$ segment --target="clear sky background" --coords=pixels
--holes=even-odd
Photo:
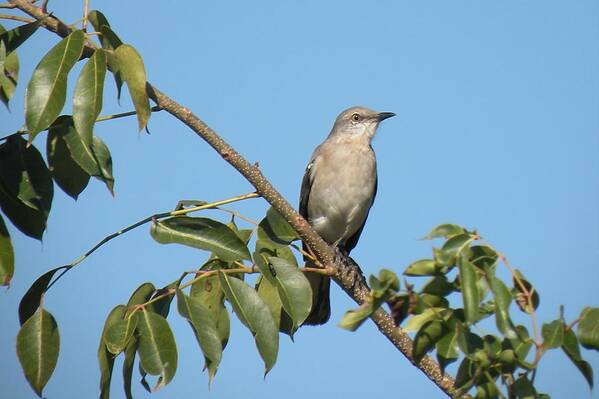
[[[429,256],[431,243],[417,240],[437,223],[452,222],[476,229],[534,283],[541,295],[540,320],[556,319],[563,303],[567,320],[574,320],[585,305],[599,306],[599,1],[449,1],[164,2],[91,0],[91,7],[102,10],[123,40],[135,46],[143,56],[150,81],[201,117],[252,162],[259,162],[263,173],[296,205],[304,167],[314,147],[326,137],[338,112],[357,104],[399,114],[383,124],[374,143],[379,165],[379,192],[362,238],[352,255],[368,274],[385,267],[401,272],[413,260]],[[253,190],[246,181],[196,136],[166,113],[157,113],[150,120],[151,135],[138,134],[134,118],[98,124],[95,133],[109,145],[113,155],[116,199],[95,179],[76,203],[57,188],[43,245],[9,226],[16,252],[17,270],[11,288],[0,293],[0,381],[5,398],[35,397],[21,373],[15,353],[18,301],[36,277],[49,269],[72,261],[104,236],[153,213],[169,210],[181,199],[218,200]],[[362,397],[366,394],[416,398],[440,398],[444,395],[381,336],[370,322],[353,334],[335,326],[345,310],[355,306],[336,286],[332,288],[333,320],[323,327],[300,329],[294,343],[282,335],[278,363],[264,381],[261,361],[248,331],[236,321],[220,368],[209,393],[201,353],[189,327],[172,308],[169,317],[179,348],[179,369],[172,383],[151,397],[273,398]],[[203,263],[206,254],[186,247],[156,245],[145,226],[110,243],[61,280],[46,297],[46,307],[56,316],[61,332],[61,353],[56,370],[44,393],[49,398],[86,398],[98,395],[97,343],[107,313],[116,304],[126,302],[131,292],[145,280],[161,286]],[[599,398],[561,351],[552,351],[541,361],[537,387],[557,398]],[[18,50],[22,65],[19,93],[12,102],[12,114],[0,108],[0,135],[15,131],[23,125],[23,89],[39,59],[59,38],[42,30]],[[50,10],[69,23],[80,18],[83,1],[50,1]],[[112,78],[107,76],[104,115],[133,109],[126,94],[118,107]],[[258,220],[267,208],[263,200],[232,206]],[[122,397],[121,359],[116,362],[112,396]],[[598,377],[599,353],[583,351]],[[134,372],[134,396],[149,397]],[[45,153],[45,134],[39,135],[35,144]]]

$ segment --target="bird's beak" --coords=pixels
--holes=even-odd
[[[377,116],[378,121],[380,122],[386,119],[396,116],[396,114],[392,112],[379,112]]]

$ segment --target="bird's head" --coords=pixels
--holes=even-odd
[[[331,132],[331,136],[337,136],[340,138],[364,138],[370,141],[374,137],[377,128],[380,122],[396,115],[391,112],[377,112],[365,107],[357,106],[346,109],[338,116]]]

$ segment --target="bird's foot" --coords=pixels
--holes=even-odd
[[[336,246],[333,248],[335,249],[335,253],[334,262],[337,263],[341,263],[346,264],[347,262],[348,255],[347,255],[346,251]]]
[[[368,287],[365,276],[357,263],[342,249],[335,247],[335,263],[341,266],[341,274],[343,279],[347,282],[355,289],[366,288]]]

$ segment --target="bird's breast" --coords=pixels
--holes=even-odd
[[[308,206],[309,219],[316,230],[327,242],[334,244],[343,243],[361,227],[367,216],[373,199],[376,181],[376,161],[374,153],[369,145],[351,145],[339,143],[334,143],[335,147],[321,149],[321,155],[313,166],[314,174]]]

